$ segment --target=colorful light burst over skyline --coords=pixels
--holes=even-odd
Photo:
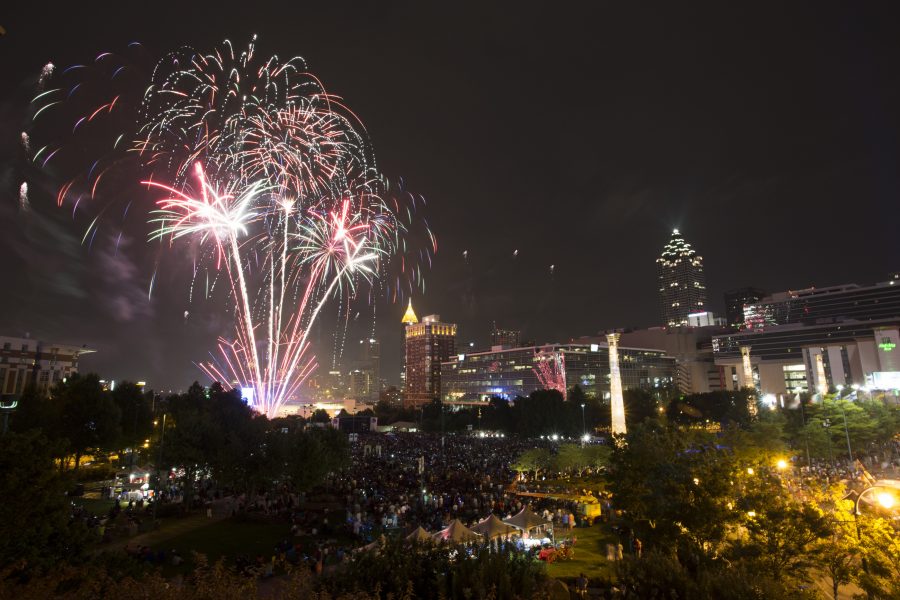
[[[137,168],[143,190],[152,192],[155,208],[146,212],[153,229],[148,236],[165,250],[187,245],[195,254],[194,280],[205,274],[207,293],[223,275],[235,324],[234,337],[218,339],[218,353],[198,366],[212,379],[251,391],[255,408],[271,417],[293,397],[318,364],[309,350],[309,332],[329,300],[336,299],[346,325],[350,302],[384,293],[396,301],[423,284],[423,265],[429,264],[437,243],[417,209],[424,200],[401,190],[394,194],[378,171],[362,122],[336,96],[330,95],[300,57],[282,63],[277,56],[259,58],[253,38],[246,50],[237,53],[229,40],[206,54],[185,47],[158,60],[139,96],[136,83],[142,80],[138,67],[111,54],[100,54],[92,66],[76,65],[58,74],[67,81],[57,83],[53,69],[41,81],[47,89],[35,98],[34,122],[59,111],[73,123],[69,134],[41,146],[32,159],[46,169],[64,157],[79,166],[58,190],[57,205],[72,204],[73,215],[88,204],[95,215],[82,240],[90,247],[100,226],[123,205],[122,221],[135,201],[112,186]],[[111,142],[96,152],[79,152],[74,142],[94,127]],[[373,292],[360,294],[363,283]]]

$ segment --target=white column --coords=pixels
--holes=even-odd
[[[847,383],[846,376],[843,366],[842,350],[841,346],[828,346],[826,350],[828,358],[832,381],[836,385],[844,385]]]
[[[823,396],[828,393],[828,384],[825,373],[823,356],[820,350],[815,355],[815,362],[817,378],[817,389],[819,394]]]
[[[756,386],[754,380],[752,366],[750,358],[750,354],[751,346],[741,346],[740,349],[742,357],[743,377],[743,387],[751,388],[755,390]]]
[[[753,371],[750,356],[750,351],[751,347],[746,345],[740,347],[742,358],[743,377],[744,381],[744,387],[755,391],[756,387],[753,376]],[[755,417],[757,414],[756,400],[755,395],[749,397],[747,401],[748,412],[751,417]]]
[[[611,418],[612,432],[615,434],[626,434],[626,429],[624,403],[621,376],[619,366],[618,343],[620,337],[620,333],[612,333],[607,335],[610,371],[610,392]]]

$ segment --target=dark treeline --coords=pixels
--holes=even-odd
[[[164,481],[155,480],[152,487],[163,492],[158,503],[165,505],[166,489],[177,489],[185,501],[167,507],[183,513],[195,507],[198,493],[212,488],[250,495],[267,491],[304,492],[321,482],[327,473],[343,468],[350,459],[346,435],[330,428],[309,426],[299,417],[270,420],[249,408],[236,391],[226,391],[217,383],[207,390],[195,383],[185,393],[159,398],[131,383],[120,384],[112,391],[106,390],[96,375],[77,375],[54,387],[47,396],[27,391],[10,419],[10,431],[0,439],[0,458],[3,475],[0,494],[0,565],[22,562],[24,568],[49,566],[60,560],[79,561],[88,542],[83,523],[73,517],[67,493],[73,490],[77,481],[111,477],[118,470],[139,466],[162,476]],[[81,464],[88,455],[92,459],[89,468]],[[145,506],[148,517],[156,507]]]

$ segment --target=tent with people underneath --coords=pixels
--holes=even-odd
[[[419,526],[404,538],[409,542],[433,542],[432,534],[428,533],[423,527]]]
[[[481,538],[481,535],[473,531],[467,527],[458,519],[454,519],[447,527],[436,533],[432,534],[432,538],[436,541],[443,541],[457,543],[464,543],[476,541]]]
[[[507,525],[514,527],[519,530],[521,530],[526,537],[536,529],[542,529],[549,523],[536,514],[526,505],[519,513],[503,521]]]
[[[470,529],[490,540],[498,538],[506,538],[519,532],[519,529],[511,525],[505,523],[493,513],[479,522]]]

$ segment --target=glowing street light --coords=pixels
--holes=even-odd
[[[896,501],[895,497],[891,494],[887,492],[881,492],[876,495],[876,500],[883,508],[887,509],[891,509],[894,505]]]
[[[780,470],[784,470],[788,467],[787,462],[783,459],[779,459],[776,463],[777,468]]]

